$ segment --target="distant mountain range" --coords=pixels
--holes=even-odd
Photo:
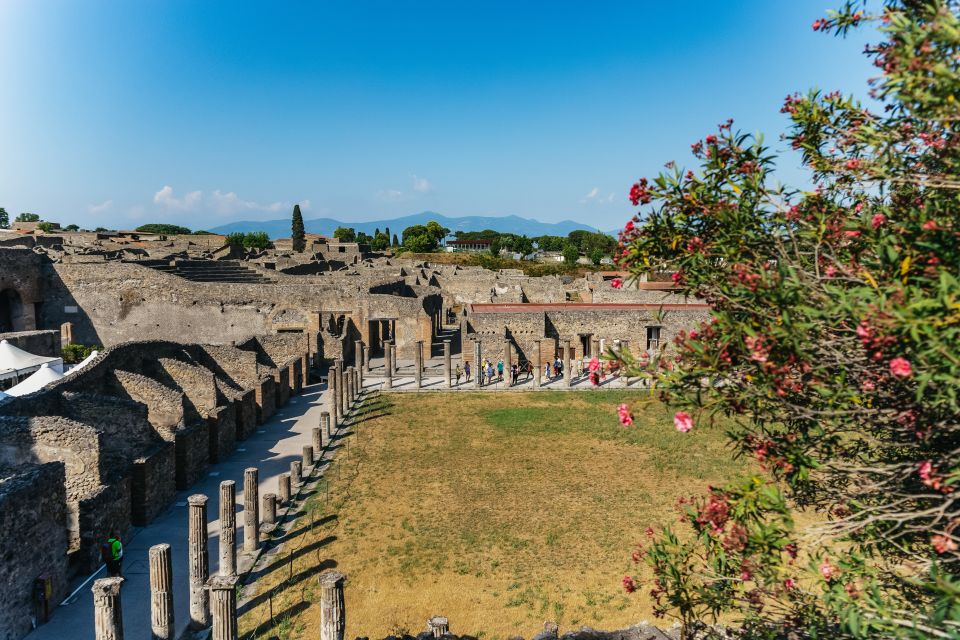
[[[331,236],[337,227],[349,227],[372,236],[377,228],[382,231],[389,227],[391,234],[395,234],[399,237],[404,229],[412,225],[423,224],[433,220],[450,229],[452,234],[467,231],[479,231],[490,229],[503,233],[509,233],[531,237],[545,235],[567,236],[573,230],[597,231],[597,229],[569,220],[553,223],[546,223],[514,215],[499,217],[471,216],[459,217],[448,217],[438,213],[428,211],[391,219],[366,222],[345,221],[328,218],[305,219],[304,224],[307,232]],[[260,221],[237,221],[209,229],[212,233],[223,233],[265,231],[271,239],[289,237],[291,232],[291,219]]]

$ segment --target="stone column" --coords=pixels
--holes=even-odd
[[[594,336],[591,336],[591,357],[595,357],[600,358],[602,354],[600,352],[600,339]]]
[[[302,483],[302,461],[292,461],[290,464],[290,477],[292,485],[299,487]]]
[[[510,374],[512,363],[511,342],[509,338],[504,338],[504,370],[505,384],[509,387],[512,381]]]
[[[338,419],[342,412],[338,405],[339,391],[337,385],[338,374],[335,366],[328,371],[328,399],[334,427],[338,424]]]
[[[123,626],[121,600],[121,586],[124,581],[123,577],[109,577],[96,580],[93,585],[95,640],[123,640]]]
[[[392,389],[393,375],[393,368],[391,363],[392,345],[389,341],[384,341],[384,356],[385,378],[384,388],[388,389]]]
[[[474,344],[474,356],[473,361],[474,385],[477,389],[481,388],[481,381],[482,377],[481,372],[482,363],[481,344],[481,340],[476,340]]]
[[[237,576],[214,576],[209,580],[208,585],[210,592],[210,597],[212,617],[212,629],[211,640],[238,640],[237,629],[236,585],[238,581]]]
[[[263,524],[270,525],[276,524],[276,508],[277,496],[271,493],[267,493],[262,497],[263,505]]]
[[[355,381],[356,393],[358,397],[362,395],[363,389],[363,366],[359,366],[355,368]]]
[[[542,379],[542,371],[543,367],[542,362],[542,340],[536,340],[535,357],[535,388],[539,389],[541,387]]]
[[[629,378],[626,373],[626,369],[622,364],[620,368],[620,378],[622,383],[624,387],[629,387]],[[626,354],[629,350],[629,341],[625,340],[621,340],[619,346],[619,354]]]
[[[152,636],[154,640],[174,640],[175,632],[172,581],[172,572],[171,549],[169,544],[165,543],[151,546],[148,553],[149,565],[149,574],[151,601],[151,618]]]
[[[342,361],[338,360],[338,364],[336,368],[337,382],[337,394],[336,398],[337,406],[337,411],[342,420],[345,415],[345,399],[346,390],[344,386],[344,371]]]
[[[329,412],[321,412],[321,426],[320,428],[327,439],[328,443],[332,435],[330,415]]]
[[[259,545],[259,524],[258,469],[250,467],[245,469],[244,480],[244,551],[253,552],[257,550]]]
[[[563,378],[565,387],[571,387],[571,373],[570,369],[571,355],[571,345],[569,339],[563,343]]]
[[[312,430],[312,436],[313,448],[316,453],[317,451],[317,458],[322,457],[323,447],[322,440],[323,442],[323,431],[321,427],[314,427]]]
[[[302,463],[303,469],[307,469],[314,465],[314,447],[310,445],[304,445],[302,448]]]
[[[451,340],[443,340],[444,372],[444,376],[446,380],[446,388],[452,388],[452,375],[451,352]]]
[[[285,505],[289,504],[291,496],[291,477],[289,473],[283,473],[278,476],[278,498],[281,503]]]
[[[320,598],[320,640],[343,640],[345,631],[344,593],[343,584],[346,576],[340,572],[328,571],[319,576],[319,584],[321,589]]]
[[[227,480],[220,483],[220,511],[219,564],[219,575],[224,576],[236,576],[236,548],[235,485],[234,481]]]
[[[210,623],[208,595],[204,585],[209,577],[208,532],[207,515],[207,496],[200,494],[195,494],[188,497],[188,545],[190,629],[199,630],[208,627]]]
[[[449,622],[447,617],[441,616],[434,616],[428,620],[427,627],[427,631],[431,632],[434,638],[439,638],[445,634],[449,633]]]
[[[355,379],[353,366],[347,368],[345,373],[346,381],[346,388],[347,392],[346,397],[345,404],[348,409],[352,408],[355,403]]]
[[[363,365],[365,371],[370,373],[370,349],[368,345],[363,345],[362,349]]]
[[[423,341],[417,340],[415,344],[414,354],[415,356],[414,368],[415,372],[415,387],[418,389],[422,388],[423,358]]]
[[[397,352],[397,346],[395,342],[391,342],[391,364],[394,374],[398,373]]]
[[[354,345],[355,352],[354,355],[355,364],[354,365],[356,369],[361,369],[363,364],[362,351],[363,353],[363,344],[361,340],[355,340]]]

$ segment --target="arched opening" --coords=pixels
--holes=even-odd
[[[20,295],[16,290],[10,289],[0,291],[0,333],[25,330],[24,321],[24,307]]]

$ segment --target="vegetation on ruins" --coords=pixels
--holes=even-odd
[[[675,519],[671,504],[693,483],[720,482],[739,473],[743,465],[725,451],[722,423],[704,430],[698,442],[663,426],[672,420],[668,407],[658,405],[637,418],[639,429],[627,430],[604,419],[631,394],[626,390],[572,392],[546,391],[535,393],[400,393],[368,396],[351,435],[337,442],[336,461],[311,496],[279,552],[256,569],[257,580],[244,591],[251,603],[238,621],[242,637],[267,638],[277,634],[281,612],[292,611],[291,638],[316,638],[316,608],[299,605],[317,601],[317,573],[335,564],[349,574],[346,637],[380,638],[400,630],[418,632],[428,617],[442,611],[460,631],[481,638],[506,638],[541,626],[546,618],[566,627],[622,628],[652,614],[649,605],[638,611],[609,574],[625,570],[631,562],[621,554],[623,537],[644,537],[645,522],[667,523]],[[411,473],[427,466],[413,482]]]
[[[293,210],[291,236],[293,250],[297,252],[301,252],[305,250],[306,245],[305,238],[305,229],[302,215],[299,204],[295,204]]]
[[[675,426],[692,437],[722,416],[736,421],[727,436],[740,455],[756,459],[766,473],[743,482],[721,485],[680,505],[684,527],[653,532],[633,556],[655,570],[653,582],[624,577],[624,588],[648,591],[659,613],[680,617],[688,634],[700,623],[736,620],[748,638],[960,638],[960,422],[960,282],[956,268],[960,261],[960,4],[954,0],[887,0],[877,7],[854,1],[812,24],[815,30],[841,34],[865,24],[876,25],[883,41],[865,50],[881,74],[870,83],[874,109],[841,94],[815,91],[787,96],[782,110],[792,122],[787,138],[811,172],[812,189],[786,189],[773,182],[774,158],[760,139],[737,132],[729,121],[691,147],[699,165],[688,172],[671,163],[658,177],[634,183],[630,198],[645,209],[624,228],[617,260],[636,276],[654,270],[671,271],[679,288],[712,304],[711,321],[677,337],[674,352],[623,356],[628,366],[652,378],[656,397],[676,403]],[[803,529],[796,525],[797,510],[815,511],[823,521]],[[623,406],[620,420],[629,425],[631,408]]]
[[[76,364],[82,361],[90,355],[94,351],[103,349],[103,346],[88,346],[80,344],[70,343],[62,347],[61,355],[64,363],[69,364]]]
[[[178,225],[163,223],[149,223],[137,227],[135,230],[141,233],[145,233],[165,235],[187,235],[191,234],[191,229]]]
[[[79,231],[80,227],[76,224],[72,223],[67,225],[64,228],[65,231],[70,231],[72,232]]]
[[[9,227],[9,215],[5,208],[0,207],[0,229],[5,229]]]
[[[15,219],[16,222],[36,222],[40,221],[40,216],[37,214],[24,212],[17,215]]]
[[[267,234],[261,231],[244,233],[242,232],[235,232],[230,234],[226,237],[227,243],[231,245],[248,249],[252,249],[263,250],[271,248],[273,246]]]
[[[49,222],[42,221],[37,224],[37,229],[44,233],[48,233],[52,232],[55,228],[53,223]]]

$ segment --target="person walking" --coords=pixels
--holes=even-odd
[[[497,367],[498,381],[501,382],[503,381],[504,365],[502,358],[498,360]]]
[[[533,375],[534,369],[532,362],[527,362],[526,370],[527,376],[526,380],[529,382],[531,379]]]
[[[463,373],[463,372],[459,363],[456,365],[455,372],[456,384],[458,387],[460,383],[460,379]]]
[[[471,379],[471,367],[469,362],[464,363],[464,372],[466,380],[469,383]],[[459,370],[459,366],[458,364],[458,368]]]
[[[544,364],[544,377],[549,380],[550,376],[551,366],[552,365],[548,362]]]
[[[122,574],[122,568],[123,548],[122,543],[119,537],[115,532],[111,532],[107,540],[101,547],[101,555],[107,567],[107,572],[110,577],[120,577]]]
[[[519,366],[516,364],[512,364],[511,369],[512,385],[516,385],[518,383],[519,375]]]
[[[494,381],[494,366],[492,362],[488,362],[487,367],[487,372],[488,384],[492,384]]]

